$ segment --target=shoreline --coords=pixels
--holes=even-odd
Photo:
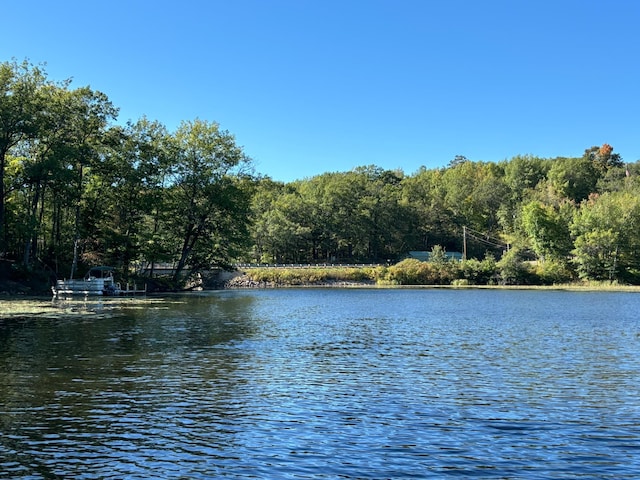
[[[138,296],[134,298],[156,298],[168,295],[223,291],[228,290],[275,289],[304,288],[333,288],[340,289],[344,288],[381,289],[442,289],[465,290],[471,289],[486,290],[531,290],[550,291],[557,290],[570,291],[617,292],[640,293],[640,285],[602,284],[583,284],[577,283],[545,285],[493,285],[479,284],[457,285],[424,284],[408,285],[399,285],[380,283],[373,281],[326,280],[315,282],[285,283],[254,281],[243,275],[236,277],[232,280],[213,288],[190,289],[171,291],[148,292],[146,295]],[[2,319],[3,307],[9,303],[19,301],[48,302],[53,303],[56,299],[51,295],[43,293],[10,292],[4,291],[0,293],[0,317]],[[75,301],[84,300],[129,299],[134,297],[72,296],[60,300],[71,300]]]
[[[619,292],[640,293],[640,285],[600,284],[578,284],[530,285],[438,285],[434,284],[414,285],[400,285],[384,284],[373,281],[364,281],[326,280],[317,282],[297,283],[260,282],[253,280],[248,275],[239,275],[226,282],[220,290],[280,289],[293,288],[360,288],[383,289],[450,289],[459,290],[472,289],[495,290],[531,290],[550,291],[557,290],[566,291]]]
[[[640,293],[640,286],[626,285],[509,285],[389,285],[367,282],[326,281],[322,282],[291,285],[254,282],[250,285],[238,286],[225,286],[224,288],[194,291],[168,292],[153,294],[132,299],[128,297],[77,297],[56,301],[49,296],[41,295],[8,295],[0,296],[0,323],[42,319],[72,318],[89,315],[97,319],[107,314],[109,302],[119,303],[124,302],[130,304],[135,303],[146,304],[150,302],[159,301],[159,297],[181,295],[197,294],[205,292],[281,289],[341,289],[420,290],[436,289],[457,290],[487,290],[520,291],[524,290],[539,291],[561,291],[595,293]],[[93,309],[90,304],[95,302],[100,304],[106,300],[108,305],[102,305],[103,312]]]

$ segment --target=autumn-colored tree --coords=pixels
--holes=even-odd
[[[613,153],[613,147],[605,142],[601,147],[593,146],[585,150],[583,157],[591,161],[601,174],[604,174],[609,169],[623,166],[622,157],[617,153]]]

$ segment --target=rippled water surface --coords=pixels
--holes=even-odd
[[[589,293],[540,291],[345,289],[290,289],[216,292],[134,302],[104,301],[83,306],[96,314],[0,321],[0,478],[440,478],[637,478],[640,470],[640,295],[628,293]]]

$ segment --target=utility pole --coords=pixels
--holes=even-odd
[[[466,231],[466,226],[463,226],[463,260],[466,260],[467,258],[467,250]]]

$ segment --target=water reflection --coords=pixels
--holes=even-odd
[[[233,345],[252,333],[251,298],[222,298],[217,301],[192,296],[171,298],[161,303],[153,301],[151,305],[83,304],[88,313],[64,318],[4,323],[0,331],[1,358],[0,393],[3,440],[0,456],[5,462],[3,470],[13,475],[37,473],[44,475],[78,474],[90,465],[93,472],[103,472],[97,476],[127,476],[139,469],[148,473],[157,468],[170,472],[173,465],[199,457],[189,443],[189,430],[194,425],[213,424],[217,427],[209,432],[211,441],[219,445],[229,445],[233,440],[224,425],[233,401],[234,380],[233,371],[241,354]]]
[[[170,297],[142,302],[82,306],[86,314],[0,323],[0,477],[155,478],[399,478],[449,475],[506,478],[552,478],[565,477],[632,478],[639,469],[640,423],[640,360],[637,355],[640,342],[639,297],[626,294],[585,295],[562,292],[513,292],[410,290],[307,290],[232,292]]]

